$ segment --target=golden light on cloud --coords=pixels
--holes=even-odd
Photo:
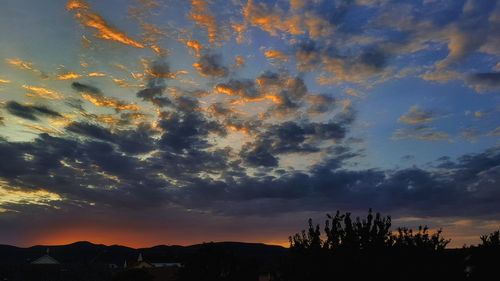
[[[235,90],[228,86],[221,84],[215,86],[215,91],[217,91],[219,93],[225,94],[231,96],[236,94]]]
[[[198,40],[187,40],[186,42],[186,46],[194,50],[196,55],[196,56],[200,56],[200,53],[203,48],[202,44],[197,41]]]
[[[6,61],[9,65],[16,67],[20,69],[27,70],[34,70],[34,68],[33,63],[19,59],[20,58],[7,58]]]
[[[79,0],[69,0],[66,6],[67,10],[82,9],[87,9],[89,8],[88,4],[83,1]]]
[[[47,89],[47,88],[31,86],[27,85],[22,85],[22,89],[23,88],[29,91],[28,96],[33,97],[39,97],[48,99],[57,100],[63,99],[63,95],[53,90]]]
[[[269,101],[273,103],[274,104],[281,104],[282,102],[282,98],[274,94],[267,94],[262,96],[253,98],[242,98],[231,102],[231,105],[243,105],[250,102],[260,102]]]
[[[235,124],[229,124],[225,126],[229,131],[236,132],[241,132],[245,134],[246,135],[250,135],[250,131],[247,127],[234,125]]]
[[[139,48],[145,48],[145,45],[140,42],[133,39],[121,31],[109,25],[101,16],[94,12],[90,10],[89,5],[85,1],[81,0],[70,0],[66,6],[67,10],[71,11],[75,11],[75,18],[84,26],[96,29],[97,31],[96,37],[103,39],[117,42],[134,47]]]
[[[102,77],[106,76],[106,74],[101,72],[92,72],[88,73],[88,76],[91,77]]]
[[[276,50],[268,50],[264,52],[264,56],[269,59],[275,60],[286,61],[288,60],[288,56],[283,53],[283,52]]]
[[[302,17],[298,14],[287,14],[281,9],[277,7],[271,7],[262,2],[256,3],[253,0],[249,0],[243,10],[243,16],[249,23],[260,28],[273,36],[277,36],[279,31],[288,33],[292,35],[299,35],[304,33],[304,30],[302,26]]]
[[[155,44],[153,44],[149,47],[159,56],[164,56],[168,54],[168,51],[162,48]]]
[[[235,39],[238,44],[242,44],[244,41],[245,40],[244,33],[246,30],[246,25],[243,23],[232,23],[231,26],[235,33],[236,33],[236,37]]]
[[[77,79],[83,77],[80,74],[72,72],[69,72],[58,75],[57,78],[59,80],[70,80]]]
[[[235,66],[237,67],[241,67],[245,65],[246,61],[244,57],[240,55],[239,55],[235,57]]]
[[[8,84],[12,81],[5,79],[1,79],[0,77],[0,85],[4,84]]]
[[[102,107],[109,107],[119,111],[124,110],[137,111],[141,110],[139,106],[135,104],[129,104],[118,101],[112,98],[101,96],[94,95],[87,93],[82,93],[81,97],[88,101],[97,106]]]
[[[32,131],[38,131],[36,132],[46,133],[52,135],[62,135],[63,133],[63,132],[57,129],[40,125],[36,124],[33,124],[23,123],[22,126]]]
[[[207,1],[203,0],[191,0],[192,7],[192,11],[190,15],[194,22],[198,25],[203,27],[207,29],[209,43],[214,43],[217,39],[217,35],[218,31],[217,24],[215,17],[209,13]]]
[[[50,206],[51,202],[56,201],[61,201],[62,197],[58,194],[47,191],[43,189],[31,190],[23,190],[16,188],[8,188],[8,183],[4,181],[0,181],[0,212],[7,210],[4,208],[9,206],[7,205],[24,205],[28,204],[46,206]]]

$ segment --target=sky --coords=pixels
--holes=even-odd
[[[308,217],[321,224],[326,214],[340,210],[362,215],[370,208],[392,217],[393,227],[427,225],[433,229],[442,228],[454,247],[478,243],[479,236],[500,228],[500,1],[494,0],[128,0],[2,0],[0,18],[0,243],[13,245],[62,244],[82,240],[139,247],[161,244],[190,244],[212,241],[243,241],[287,245],[288,237],[306,227]]]

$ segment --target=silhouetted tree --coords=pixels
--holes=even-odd
[[[480,237],[481,241],[480,247],[500,247],[500,231],[495,231],[487,235],[483,235]]]
[[[444,239],[442,236],[442,230],[440,229],[436,232],[432,234],[429,234],[427,226],[419,226],[418,232],[414,233],[412,229],[409,229],[405,227],[399,228],[396,234],[391,236],[392,243],[394,247],[403,248],[410,248],[414,249],[425,250],[440,251],[445,249],[445,247],[452,241],[449,239]]]
[[[427,226],[420,226],[417,231],[404,227],[398,228],[396,232],[391,231],[391,216],[383,216],[379,213],[374,214],[370,208],[366,217],[352,219],[350,213],[342,213],[338,210],[334,216],[328,214],[324,229],[325,236],[322,236],[319,225],[314,225],[310,218],[308,224],[308,229],[289,237],[291,252],[289,264],[285,272],[283,280],[328,280],[323,276],[330,276],[332,280],[337,278],[364,279],[382,278],[390,273],[395,279],[414,280],[427,277],[432,273],[436,277],[448,277],[459,278],[464,273],[445,262],[443,251],[451,240],[443,238],[441,229],[431,234]]]

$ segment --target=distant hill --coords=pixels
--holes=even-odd
[[[46,254],[48,248],[52,257],[64,264],[91,264],[104,263],[109,264],[113,263],[120,266],[126,261],[135,261],[140,253],[144,259],[150,262],[182,262],[199,251],[208,246],[231,252],[240,257],[259,259],[263,261],[276,259],[287,253],[288,249],[278,246],[255,243],[227,242],[222,242],[198,244],[189,246],[165,245],[161,245],[148,248],[133,248],[117,245],[108,246],[100,244],[95,244],[88,242],[82,241],[66,245],[48,246],[40,245],[24,248],[7,245],[0,245],[0,264],[5,265],[18,265],[27,264],[36,259]]]

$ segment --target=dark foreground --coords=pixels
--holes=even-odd
[[[119,246],[111,246],[97,245],[86,242],[80,242],[63,246],[50,246],[48,256],[54,260],[47,259],[47,247],[39,246],[28,248],[20,248],[9,246],[0,246],[0,280],[24,281],[67,280],[79,281],[120,280],[194,280],[198,281],[223,280],[245,281],[250,280],[341,280],[345,278],[354,279],[416,280],[442,278],[442,280],[497,280],[500,276],[500,250],[494,247],[489,248],[475,247],[437,251],[392,249],[379,251],[337,251],[333,253],[319,249],[313,250],[288,249],[280,247],[258,244],[236,243],[210,243],[185,247],[177,246],[160,246],[142,249],[135,249]],[[39,259],[40,264],[32,264]]]
[[[402,227],[391,231],[391,217],[372,213],[371,208],[365,218],[352,218],[350,213],[328,214],[323,228],[309,220],[309,228],[290,237],[290,248],[251,243],[209,243],[185,247],[177,246],[159,246],[142,249],[134,249],[121,246],[107,246],[81,242],[63,246],[20,248],[9,246],[0,246],[0,281],[167,281],[174,280],[187,281],[295,281],[340,280],[490,280],[500,280],[500,231],[481,236],[481,245],[457,249],[445,249],[451,240],[443,238],[441,229],[431,234],[426,226],[414,230]]]

